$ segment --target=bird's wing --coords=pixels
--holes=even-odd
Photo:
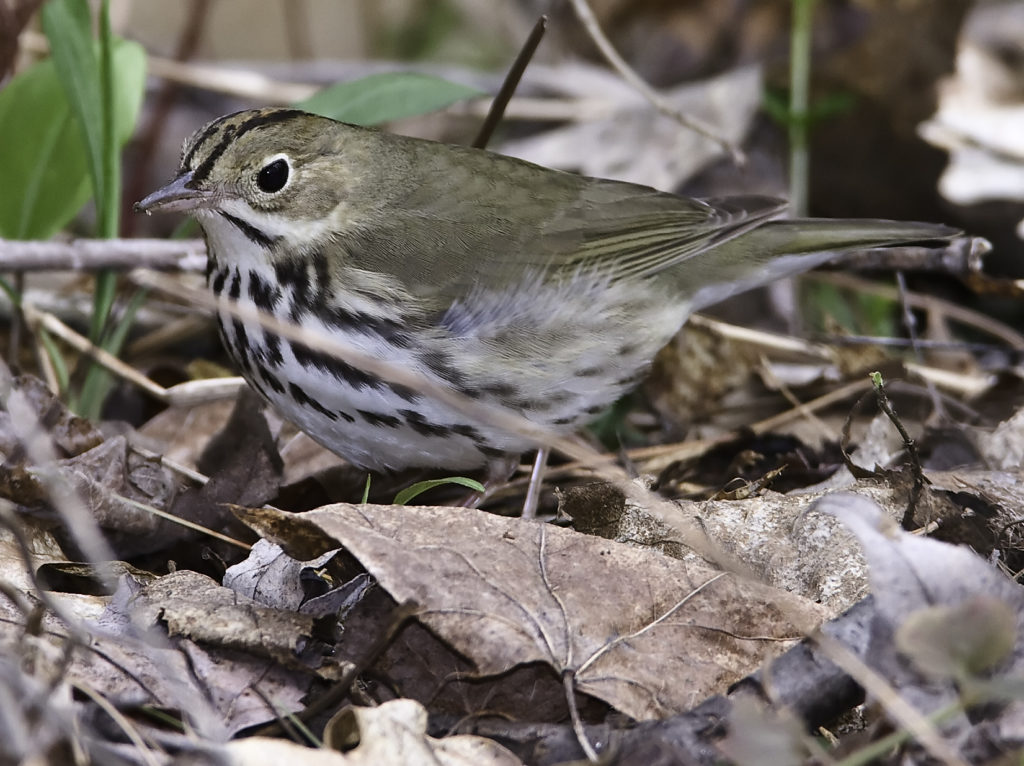
[[[715,200],[688,199],[635,184],[585,177],[554,171],[507,157],[467,149],[420,142],[402,147],[405,152],[424,152],[402,168],[402,194],[388,196],[370,226],[348,232],[345,243],[356,262],[399,279],[413,291],[439,305],[484,282],[497,288],[521,284],[531,277],[561,279],[584,273],[597,281],[643,279],[699,255],[779,214],[785,203],[775,198],[752,196]],[[408,141],[391,135],[388,140]]]

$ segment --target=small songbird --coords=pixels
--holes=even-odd
[[[216,295],[346,341],[371,355],[420,372],[439,385],[567,434],[586,423],[641,379],[657,351],[678,331],[690,313],[749,288],[813,268],[846,249],[950,238],[958,232],[942,225],[876,220],[773,220],[785,207],[780,199],[756,196],[693,200],[638,185],[556,171],[490,152],[389,134],[290,109],[262,109],[227,115],[198,130],[186,143],[174,180],[135,205],[138,211],[187,211],[195,216],[206,235],[209,257],[207,284]],[[377,471],[422,467],[453,471],[484,468],[493,481],[506,479],[520,454],[536,445],[520,434],[471,418],[417,390],[387,382],[353,365],[219,312],[221,338],[244,377],[272,406],[321,444],[361,468]]]

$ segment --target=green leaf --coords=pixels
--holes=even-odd
[[[414,73],[381,73],[327,87],[293,106],[306,111],[357,125],[374,125],[438,110],[460,100],[481,94],[480,90],[429,75]]]
[[[76,118],[86,150],[86,158],[96,200],[104,200],[103,145],[103,120],[100,75],[96,50],[92,39],[90,11],[86,0],[50,0],[43,8],[41,16],[43,29],[50,43],[51,55],[61,85]]]
[[[485,491],[485,487],[477,481],[466,477],[448,477],[450,478],[421,481],[399,492],[394,499],[394,505],[405,505],[422,493],[435,487],[450,484],[460,485],[481,493]]]
[[[0,92],[0,165],[3,169],[3,182],[0,186],[0,236],[11,239],[45,239],[52,236],[69,222],[90,197],[90,179],[85,150],[67,98],[59,83],[54,61],[48,60],[35,64],[18,74]],[[114,80],[117,91],[116,134],[122,145],[131,135],[141,103],[145,81],[145,54],[140,45],[121,40],[115,44],[113,55]]]

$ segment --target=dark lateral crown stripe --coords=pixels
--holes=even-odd
[[[287,121],[306,114],[300,110],[275,110],[271,112],[258,114],[241,122],[237,126],[231,125],[226,126],[219,142],[197,168],[193,171],[192,185],[205,180],[209,175],[214,164],[226,150],[230,143],[251,130],[270,124]],[[199,148],[215,135],[222,125],[237,115],[233,115],[212,124],[203,136],[198,139],[189,153],[184,159],[182,167],[187,167],[194,158]]]

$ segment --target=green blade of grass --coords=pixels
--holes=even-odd
[[[421,481],[397,493],[393,502],[397,505],[404,505],[424,492],[439,486],[450,484],[459,485],[481,493],[485,491],[485,487],[477,481],[466,477],[448,477],[450,478]]]
[[[103,402],[112,385],[112,377],[108,370],[97,364],[93,363],[89,368],[80,393],[77,399],[75,409],[86,418],[95,419],[101,415]],[[118,355],[123,347],[135,317],[148,295],[148,290],[140,290],[131,297],[120,318],[101,346],[105,350],[114,355]]]

